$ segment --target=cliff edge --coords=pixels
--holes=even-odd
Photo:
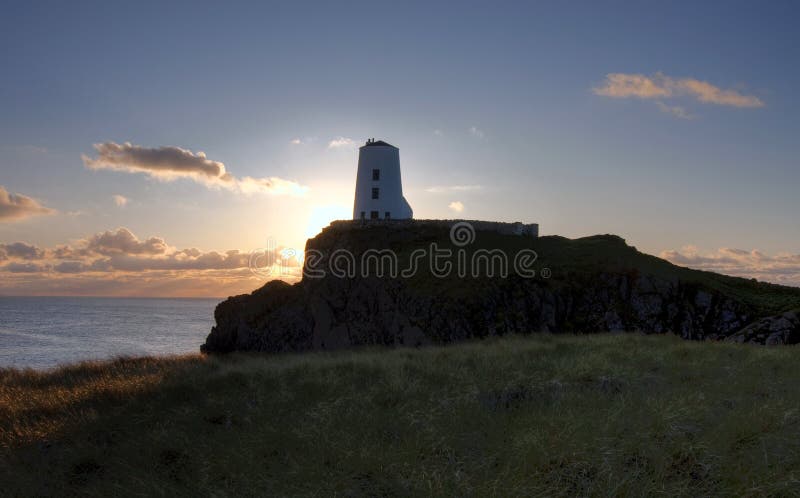
[[[484,222],[411,221],[364,223],[348,221],[335,222],[307,242],[304,279],[293,285],[275,279],[251,294],[232,297],[219,304],[215,312],[216,323],[200,350],[211,353],[240,350],[274,352],[340,349],[365,345],[412,346],[447,343],[510,333],[572,333],[617,332],[672,333],[692,340],[722,340],[766,344],[792,344],[800,342],[800,319],[794,310],[800,309],[800,289],[677,267],[661,259],[641,253],[617,236],[601,235],[571,240],[556,236],[536,237],[518,227],[525,225]]]

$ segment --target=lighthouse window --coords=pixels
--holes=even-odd
[[[374,220],[378,220],[379,218],[379,211],[371,211],[370,214],[370,219]]]
[[[377,181],[380,180],[380,169],[373,169],[372,172],[372,179],[373,181]]]
[[[372,188],[372,199],[379,199],[379,188]]]

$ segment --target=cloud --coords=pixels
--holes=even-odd
[[[303,141],[299,138],[292,138],[289,143],[292,145],[299,145],[303,144]]]
[[[304,195],[308,192],[309,188],[298,184],[294,182],[282,179],[277,177],[261,178],[245,177],[238,181],[238,187],[244,194],[257,193],[263,193],[279,195],[289,195],[300,196]]]
[[[794,254],[785,253],[771,256],[757,250],[746,250],[731,248],[721,248],[714,251],[704,252],[693,246],[687,246],[679,250],[669,250],[661,252],[660,257],[678,265],[741,277],[750,278],[788,285],[800,286],[800,254]]]
[[[757,97],[748,95],[743,95],[734,90],[724,90],[707,82],[689,78],[677,80],[674,84],[678,91],[682,91],[693,96],[701,102],[727,106],[751,108],[764,106],[763,101]]]
[[[194,153],[189,150],[171,146],[148,148],[129,143],[119,144],[112,142],[93,144],[98,156],[95,160],[83,154],[82,159],[86,167],[92,169],[102,169],[138,173],[144,173],[156,178],[169,181],[177,178],[188,177],[200,182],[217,183],[231,182],[233,178],[228,174],[223,163],[216,161],[209,160],[203,152]]]
[[[613,73],[607,74],[603,84],[592,89],[598,95],[617,98],[662,99],[676,97],[687,96],[703,103],[746,108],[764,107],[763,101],[755,96],[742,94],[734,90],[720,88],[707,82],[691,78],[676,78],[665,75],[659,72],[651,76],[639,74]]]
[[[204,152],[197,152],[172,146],[150,148],[134,145],[128,142],[121,144],[107,142],[93,145],[98,155],[95,159],[82,154],[82,160],[87,168],[95,170],[110,170],[131,173],[140,173],[162,181],[172,181],[183,178],[187,178],[211,188],[222,188],[244,193],[295,194],[309,190],[294,182],[273,177],[260,179],[248,177],[240,180],[227,171],[225,165],[221,162],[208,159]],[[253,182],[260,183],[260,187],[256,189],[251,188]],[[277,179],[281,181],[279,188],[271,188],[271,185],[278,185]],[[294,186],[290,190],[285,186],[289,184]]]
[[[357,144],[352,139],[344,137],[338,137],[329,141],[328,148],[338,148],[353,147]]]
[[[435,129],[433,132],[434,135],[439,137],[443,136],[443,134],[442,130],[438,129]]]
[[[40,272],[47,271],[47,266],[34,263],[23,263],[11,262],[0,268],[1,271],[12,273],[36,273]]]
[[[301,262],[282,246],[257,252],[258,277],[250,269],[253,254],[239,250],[215,251],[203,251],[196,248],[178,249],[171,247],[160,237],[139,238],[125,227],[94,234],[77,242],[74,246],[62,245],[46,249],[23,243],[0,245],[0,260],[8,260],[0,268],[0,294],[37,295],[70,295],[206,296],[215,297],[249,292],[263,284],[265,279],[280,278],[292,281],[298,279],[302,268]]]
[[[670,106],[666,104],[661,101],[656,101],[657,108],[663,112],[674,116],[683,119],[692,119],[695,117],[687,111],[684,107],[678,106]]]
[[[474,126],[473,126],[469,129],[469,133],[473,136],[479,139],[484,139],[485,137],[485,133],[480,129]]]
[[[62,245],[49,249],[45,249],[23,242],[0,245],[0,250],[8,259],[27,260],[47,260],[37,267],[41,270],[53,271],[65,273],[122,271],[127,272],[137,272],[151,270],[224,270],[248,268],[251,255],[238,250],[216,251],[203,251],[197,248],[177,249],[169,246],[162,237],[153,237],[141,240],[127,228],[123,227],[117,229],[100,232],[79,241],[75,247]],[[274,260],[281,259],[289,266],[299,267],[299,262],[295,258],[287,256],[284,247],[274,247],[268,257]]]
[[[594,94],[617,98],[622,98],[635,97],[645,99],[672,97],[672,91],[657,82],[652,78],[639,74],[610,73],[612,74],[607,74],[604,86],[593,88]]]
[[[161,258],[139,257],[124,254],[115,256],[105,260],[101,260],[102,266],[95,265],[95,269],[101,267],[111,270],[130,272],[138,272],[152,270],[229,270],[248,267],[250,255],[236,250],[232,250],[222,253],[214,251],[208,252],[201,252],[193,249],[186,251],[176,251]]]
[[[457,213],[460,213],[464,211],[464,205],[462,202],[458,201],[453,201],[448,204],[448,208]]]
[[[429,193],[436,193],[459,192],[464,192],[481,190],[484,187],[480,185],[452,185],[450,186],[434,186],[426,188],[425,191]]]
[[[0,222],[9,221],[15,221],[34,216],[56,214],[55,210],[45,207],[38,201],[30,197],[21,194],[8,192],[3,186],[0,186]]]
[[[116,194],[112,196],[112,198],[117,207],[124,207],[128,204],[129,200],[129,199],[121,195],[117,194]]]
[[[107,231],[96,234],[86,241],[86,250],[93,253],[104,255],[127,254],[147,254],[152,255],[159,254],[163,254],[167,251],[168,247],[164,239],[157,237],[152,237],[144,241],[140,241],[131,231],[123,227],[113,231]]]
[[[35,246],[21,242],[15,242],[17,243],[5,244],[0,244],[0,260],[14,258],[28,260],[33,260],[42,259],[46,255],[44,251]]]
[[[107,258],[101,258],[93,260],[73,260],[63,261],[52,266],[52,270],[58,273],[68,273],[73,274],[89,272],[126,272],[137,273],[155,270],[164,271],[179,271],[232,270],[244,268],[248,268],[250,255],[236,250],[231,250],[224,253],[214,251],[202,252],[194,248],[175,252],[159,257],[153,257],[148,255],[140,256],[123,253],[115,254]]]
[[[16,273],[6,272],[0,285],[0,293],[15,295],[51,296],[55,295],[68,296],[160,297],[194,297],[217,298],[248,293],[264,284],[264,280],[251,273],[247,268],[238,270],[213,270],[200,272],[178,271],[154,271],[138,273],[121,273],[117,272],[101,273],[42,273],[38,272]]]
[[[55,265],[52,269],[58,273],[80,273],[88,270],[92,265],[87,265],[80,261],[65,261]]]

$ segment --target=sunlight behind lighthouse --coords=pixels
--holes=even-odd
[[[306,238],[311,238],[315,236],[324,228],[329,225],[332,221],[340,219],[350,219],[353,208],[342,205],[325,205],[312,207],[308,220],[305,234]]]

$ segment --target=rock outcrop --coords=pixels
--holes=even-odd
[[[727,340],[742,343],[751,343],[771,345],[790,344],[795,344],[800,343],[800,314],[796,311],[791,311],[779,315],[763,318],[747,326],[728,337]]]
[[[277,352],[339,349],[366,345],[409,346],[447,343],[502,334],[543,332],[564,333],[624,332],[673,333],[687,339],[735,340],[740,342],[793,343],[800,341],[800,326],[797,313],[785,313],[786,309],[800,308],[800,290],[676,267],[663,260],[642,254],[616,236],[598,236],[572,240],[556,237],[531,238],[526,236],[477,230],[468,246],[453,242],[446,226],[418,223],[363,225],[338,221],[307,242],[307,275],[295,285],[275,280],[249,295],[231,297],[216,308],[216,323],[201,350],[209,353],[239,350]],[[522,250],[536,251],[536,277],[509,271],[507,276],[483,274],[457,275],[459,253],[467,261],[482,250],[499,250],[511,260]],[[416,271],[404,274],[405,263],[413,260],[414,251],[451,250],[454,270],[443,276],[424,264]],[[399,264],[394,277],[361,267],[365,253],[390,250]],[[354,272],[346,265],[356,261]]]

